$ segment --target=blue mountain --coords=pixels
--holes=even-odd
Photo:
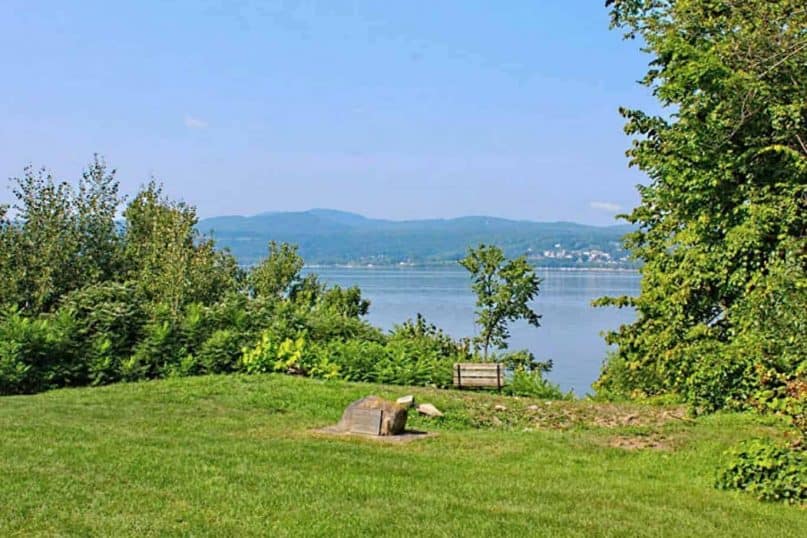
[[[513,220],[484,216],[470,216],[451,219],[406,220],[402,221],[368,218],[357,214],[329,209],[313,209],[299,212],[271,212],[250,216],[220,216],[201,220],[197,228],[204,234],[213,236],[219,245],[229,248],[244,265],[254,263],[266,255],[267,243],[272,240],[297,244],[304,259],[310,264],[398,264],[403,263],[428,264],[453,262],[462,257],[470,246],[486,243],[500,245],[509,256],[526,254],[537,263],[549,265],[619,265],[625,263],[625,253],[621,246],[621,237],[632,228],[626,225],[600,227],[567,222],[538,222]]]

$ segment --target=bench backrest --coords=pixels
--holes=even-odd
[[[504,383],[504,367],[498,363],[454,363],[453,382],[455,387],[460,388],[489,388],[494,387],[500,389]]]

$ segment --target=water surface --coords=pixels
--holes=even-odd
[[[541,291],[533,306],[542,317],[540,329],[522,323],[512,326],[511,349],[529,348],[539,360],[553,359],[554,369],[548,376],[565,390],[572,389],[581,396],[590,390],[591,384],[597,377],[607,349],[600,332],[633,321],[634,313],[629,309],[591,308],[591,300],[606,295],[637,294],[639,279],[637,272],[624,272],[546,269],[538,271],[542,280]],[[327,283],[345,286],[357,285],[372,303],[368,317],[371,323],[386,329],[420,313],[455,337],[474,336],[474,297],[471,291],[468,273],[460,268],[316,268],[307,270],[315,272]]]

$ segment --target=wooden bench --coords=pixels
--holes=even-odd
[[[453,380],[454,386],[458,388],[495,388],[501,390],[504,383],[504,366],[498,363],[454,363]]]

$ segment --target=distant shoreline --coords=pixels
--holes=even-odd
[[[305,264],[304,268],[309,270],[316,269],[339,269],[362,270],[385,270],[394,269],[398,270],[431,269],[461,270],[463,269],[454,263],[439,263],[429,264],[426,263],[422,264]],[[631,273],[638,273],[640,269],[629,267],[597,267],[575,266],[550,266],[534,265],[535,270],[545,271],[552,270],[556,271],[579,272],[608,272]]]

